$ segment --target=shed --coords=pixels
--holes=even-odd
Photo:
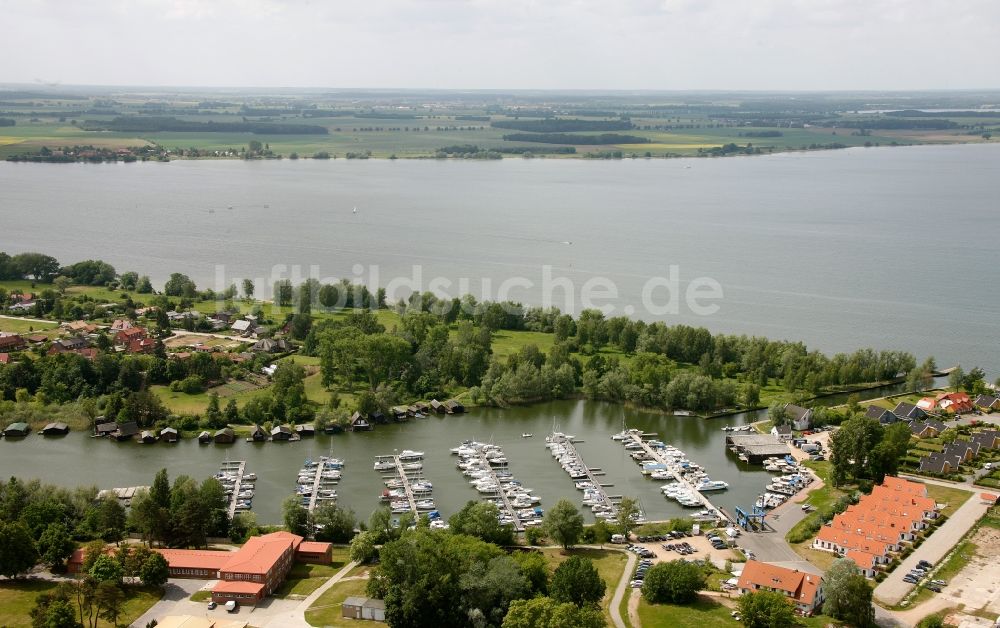
[[[250,435],[250,439],[255,442],[262,442],[267,440],[267,434],[260,425],[254,425]]]
[[[449,413],[464,413],[465,409],[463,404],[453,399],[445,402],[446,411]]]
[[[227,427],[216,431],[214,438],[215,443],[220,444],[229,444],[235,442],[235,434],[233,430]]]
[[[136,422],[134,421],[123,422],[118,424],[118,429],[111,434],[115,439],[121,441],[130,439],[136,436],[140,431]]]
[[[8,438],[15,437],[24,437],[28,435],[30,431],[30,428],[28,424],[24,422],[15,422],[7,426],[3,431],[3,435]]]
[[[111,421],[107,422],[100,423],[95,426],[95,432],[97,436],[108,436],[116,432],[118,428],[118,423]]]
[[[315,428],[313,424],[300,424],[295,426],[295,431],[301,436],[315,436]]]
[[[447,407],[436,399],[432,399],[430,403],[430,407],[436,412],[440,414],[443,414],[447,412]]]
[[[367,598],[351,596],[351,597],[346,598],[342,604],[342,617],[353,619],[362,619],[362,608]]]
[[[68,434],[69,428],[67,424],[60,422],[48,423],[41,431],[40,434],[47,436],[56,436]]]
[[[391,409],[393,417],[396,422],[402,422],[407,420],[409,416],[409,412],[408,408],[400,406],[396,406]]]
[[[213,439],[211,433],[207,431],[203,431],[197,436],[199,444],[205,444],[210,443]]]
[[[372,423],[379,424],[384,424],[388,422],[384,413],[380,410],[376,410],[369,414],[369,419]]]
[[[383,600],[374,599],[368,598],[362,606],[362,619],[384,622],[385,620],[385,604]]]
[[[143,430],[140,435],[139,441],[143,444],[149,444],[154,443],[158,440],[155,432],[151,430]]]
[[[162,441],[170,443],[178,442],[179,438],[179,434],[178,430],[172,427],[166,427],[161,430],[159,435]]]

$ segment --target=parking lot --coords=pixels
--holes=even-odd
[[[715,547],[705,535],[695,536],[691,535],[678,538],[658,538],[627,544],[626,548],[637,554],[640,560],[637,566],[637,573],[642,574],[649,567],[660,562],[667,562],[680,559],[691,561],[696,560],[709,560],[718,568],[724,568],[726,561],[736,559],[737,555],[732,549]],[[641,585],[641,578],[632,581],[632,586],[637,587]]]

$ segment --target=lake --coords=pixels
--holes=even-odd
[[[621,430],[623,415],[629,426],[660,434],[664,441],[680,447],[714,478],[730,482],[730,490],[711,494],[712,502],[729,510],[738,505],[749,506],[772,474],[739,462],[725,447],[722,426],[743,423],[744,417],[719,419],[675,418],[599,402],[569,400],[506,409],[482,408],[463,415],[437,416],[404,424],[380,425],[370,432],[323,435],[287,443],[249,443],[244,440],[227,446],[198,444],[194,438],[172,444],[141,445],[135,442],[118,443],[76,431],[63,438],[43,438],[35,433],[22,440],[0,439],[0,477],[38,478],[59,485],[94,484],[101,488],[149,485],[157,469],[167,467],[172,479],[181,473],[200,479],[214,474],[224,460],[248,460],[247,470],[258,474],[253,509],[261,523],[281,522],[280,502],[294,491],[297,473],[304,460],[331,453],[345,460],[344,476],[338,487],[339,502],[365,518],[376,508],[382,488],[381,474],[373,470],[373,457],[405,449],[425,451],[424,476],[434,484],[435,503],[447,517],[478,496],[455,465],[457,458],[448,451],[466,439],[489,440],[504,447],[513,474],[543,498],[542,508],[550,507],[563,496],[579,504],[582,495],[546,449],[544,437],[556,426],[584,441],[577,446],[587,465],[604,470],[609,494],[639,496],[648,517],[660,519],[683,514],[684,508],[665,499],[656,488],[666,482],[647,479],[611,434]],[[530,438],[521,438],[524,432],[535,434]]]
[[[158,285],[173,271],[188,273],[203,287],[216,287],[216,265],[225,265],[221,286],[241,277],[258,278],[258,293],[266,291],[274,264],[317,266],[320,278],[353,277],[356,264],[367,281],[377,264],[380,284],[413,275],[413,265],[421,266],[423,289],[434,276],[451,280],[450,294],[468,291],[495,298],[502,280],[521,276],[535,285],[511,290],[510,297],[532,305],[542,303],[543,265],[551,266],[550,275],[572,281],[574,293],[592,276],[606,277],[617,287],[618,299],[597,301],[646,319],[702,325],[717,331],[802,340],[828,353],[870,346],[936,356],[940,365],[984,366],[993,379],[1000,370],[1000,293],[992,288],[1000,261],[996,239],[1000,226],[995,179],[1000,169],[1000,145],[855,149],[746,158],[601,161],[509,158],[499,162],[419,160],[180,161],[142,164],[66,165],[0,163],[0,251],[45,250],[65,262],[100,257],[119,269],[149,273]],[[715,279],[724,291],[717,313],[702,316],[682,305],[676,314],[652,315],[642,308],[642,289],[650,277],[667,276],[675,264],[681,289],[700,276]],[[564,307],[562,291],[554,290],[556,304]]]

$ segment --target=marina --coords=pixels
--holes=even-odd
[[[335,488],[341,479],[344,460],[322,455],[317,462],[307,458],[299,471],[297,479],[296,494],[299,495],[303,506],[307,508],[311,514],[321,502],[335,502],[338,496]]]
[[[374,470],[383,473],[383,482],[385,486],[379,498],[383,502],[388,502],[391,512],[395,514],[411,513],[416,516],[422,513],[436,513],[436,505],[431,496],[433,484],[423,477],[423,464],[424,452],[407,449],[390,455],[375,456]]]
[[[610,521],[614,519],[618,512],[617,503],[622,497],[608,495],[605,489],[613,485],[601,482],[601,477],[605,475],[601,469],[590,467],[584,463],[583,458],[574,445],[573,436],[559,432],[553,432],[544,440],[551,454],[574,481],[577,489],[583,491],[583,505],[590,508],[594,517]]]
[[[611,437],[615,440],[620,441],[633,459],[642,466],[642,473],[655,480],[673,480],[659,488],[668,499],[678,502],[684,508],[699,508],[703,509],[693,518],[701,520],[731,520],[730,516],[720,507],[715,506],[704,493],[726,490],[730,486],[727,482],[710,479],[699,465],[688,460],[684,452],[659,440],[647,439],[649,435],[635,429],[621,431]]]
[[[469,480],[474,489],[487,500],[496,504],[500,511],[499,519],[502,524],[512,525],[516,531],[521,532],[527,527],[541,525],[543,511],[539,506],[541,498],[532,493],[532,489],[524,487],[510,472],[507,458],[502,448],[497,445],[472,441],[466,441],[459,446],[451,449],[451,453],[459,456],[457,466]]]
[[[228,513],[230,518],[241,512],[249,511],[252,507],[252,502],[254,494],[256,474],[246,472],[247,462],[242,460],[232,461],[227,459],[221,466],[219,472],[214,476],[222,485],[229,500]]]

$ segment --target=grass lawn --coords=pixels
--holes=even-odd
[[[0,626],[7,628],[31,628],[30,610],[34,607],[36,597],[41,593],[54,589],[57,583],[51,581],[35,580],[5,581],[0,584]],[[119,620],[119,625],[128,625],[149,609],[162,595],[161,589],[140,587],[127,587],[125,590],[127,595],[122,615]],[[110,628],[110,624],[102,620],[98,623],[99,628]]]
[[[973,493],[963,489],[943,486],[928,483],[926,485],[928,496],[933,499],[938,503],[946,504],[946,507],[941,510],[942,514],[949,517],[971,497]]]
[[[190,596],[190,600],[196,602],[205,602],[212,598],[211,597],[212,592],[209,590],[199,590]]]
[[[59,323],[51,322],[41,322],[37,320],[25,320],[13,318],[0,318],[0,331],[9,333],[26,334],[33,332],[38,332],[55,329]]]
[[[701,596],[691,605],[676,605],[670,604],[652,605],[641,598],[638,609],[638,614],[642,628],[714,628],[738,626],[742,625],[730,616],[731,609],[712,598],[705,596]]]
[[[320,587],[325,582],[337,573],[343,564],[335,562],[333,566],[297,564],[292,567],[287,578],[275,592],[274,596],[279,598],[294,597],[304,598]]]
[[[364,596],[367,583],[367,579],[358,579],[354,580],[343,580],[334,585],[316,600],[305,613],[305,620],[313,626],[331,627],[358,626],[366,626],[379,625],[380,622],[374,622],[367,620],[356,620],[343,618],[341,606],[346,598],[352,596]]]
[[[585,548],[572,549],[564,554],[560,548],[545,548],[540,550],[544,555],[551,571],[572,556],[578,556],[589,558],[597,569],[599,574],[606,585],[605,595],[601,603],[602,611],[608,624],[611,625],[611,621],[608,606],[621,577],[627,562],[627,555],[620,551]]]

